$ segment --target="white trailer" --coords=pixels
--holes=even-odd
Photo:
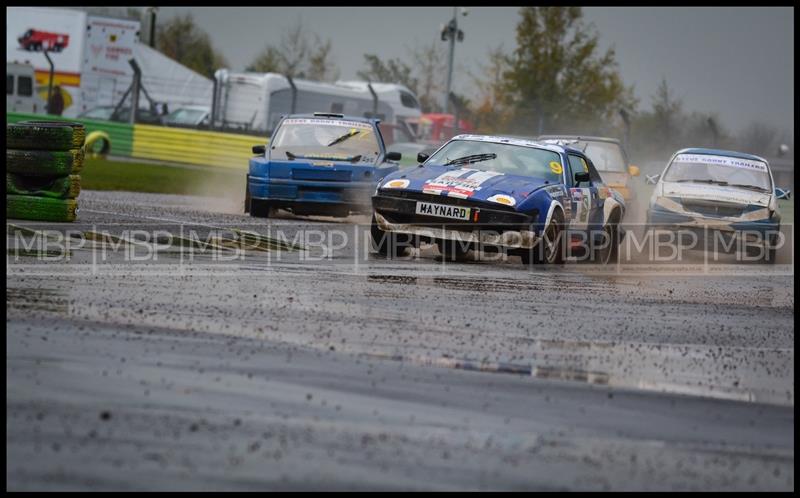
[[[415,136],[417,133],[417,124],[422,114],[420,105],[416,96],[410,89],[403,85],[392,83],[371,83],[371,87],[377,95],[380,101],[388,104],[393,110],[395,120],[394,124],[400,125],[403,122],[407,123]],[[369,91],[370,82],[362,81],[346,81],[338,80],[335,85],[354,89],[362,92]]]
[[[352,82],[340,84],[331,84],[291,78],[275,73],[235,73],[222,68],[215,73],[215,88],[212,114],[214,127],[231,128],[259,132],[271,133],[282,115],[297,113],[330,112],[354,116],[375,117],[386,123],[399,124],[409,117],[419,117],[421,113],[416,98],[411,91],[401,85],[373,84],[371,89],[367,82]]]

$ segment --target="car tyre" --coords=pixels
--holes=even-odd
[[[375,215],[373,214],[371,222],[370,234],[372,239],[373,246],[378,253],[386,257],[393,258],[402,257],[408,245],[403,245],[399,244],[398,236],[395,233],[382,231],[378,226]]]
[[[565,233],[563,220],[559,214],[554,214],[544,231],[542,232],[542,236],[534,247],[521,253],[521,258],[524,265],[557,264],[563,264],[564,261]]]
[[[604,227],[604,237],[606,240],[610,240],[610,243],[601,248],[598,248],[595,254],[595,261],[603,265],[607,265],[612,261],[616,262],[618,255],[619,246],[620,242],[618,221],[614,220],[608,222]]]
[[[250,199],[250,207],[249,212],[252,217],[263,218],[271,218],[274,214],[274,208],[270,205],[268,201],[257,199]]]
[[[463,262],[468,260],[467,255],[469,251],[464,249],[458,242],[449,240],[437,239],[436,242],[438,249],[442,256],[446,261],[459,262]]]

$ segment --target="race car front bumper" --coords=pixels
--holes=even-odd
[[[483,247],[496,247],[508,249],[529,249],[534,247],[538,241],[536,233],[529,230],[511,230],[500,232],[489,230],[476,229],[470,232],[451,229],[445,227],[423,226],[390,222],[382,215],[376,212],[375,217],[377,225],[382,231],[415,235],[424,240],[448,240]]]
[[[308,204],[312,205],[338,205],[344,207],[348,207],[352,210],[368,212],[370,207],[370,197],[376,185],[371,182],[343,182],[303,181],[253,176],[248,176],[248,188],[253,199],[268,201],[275,206]]]
[[[691,232],[702,241],[723,236],[727,238],[740,239],[750,243],[767,243],[777,237],[780,230],[780,216],[756,217],[749,219],[742,217],[719,217],[703,216],[696,213],[687,212],[682,209],[669,209],[658,203],[653,203],[647,211],[647,229],[651,231],[655,230],[679,232]]]
[[[446,240],[459,242],[464,246],[469,245],[502,249],[529,249],[535,246],[538,240],[537,235],[533,228],[538,215],[537,211],[522,213],[509,207],[463,199],[413,192],[391,192],[391,195],[381,191],[372,197],[373,209],[378,227],[383,231],[416,235],[425,241]],[[417,214],[416,207],[418,202],[442,203],[469,209],[469,221],[435,217]]]

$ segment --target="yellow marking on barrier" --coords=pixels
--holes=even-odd
[[[253,157],[252,145],[263,145],[269,141],[263,137],[206,131],[174,128],[146,125],[135,125],[133,129],[133,144],[132,157],[238,169],[244,170],[248,168],[249,159]]]

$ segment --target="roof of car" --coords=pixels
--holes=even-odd
[[[537,136],[537,140],[573,140],[590,141],[601,142],[622,143],[619,139],[608,137],[591,136],[581,135],[542,135],[538,137]]]
[[[454,137],[450,140],[467,140],[488,142],[497,143],[507,143],[507,144],[544,149],[559,153],[570,151],[579,152],[579,150],[559,145],[542,143],[535,140],[508,136],[479,135],[469,134],[462,134]]]
[[[735,151],[707,148],[686,148],[678,151],[673,155],[684,154],[697,154],[716,155],[752,160],[767,162],[764,158],[754,155]]]

